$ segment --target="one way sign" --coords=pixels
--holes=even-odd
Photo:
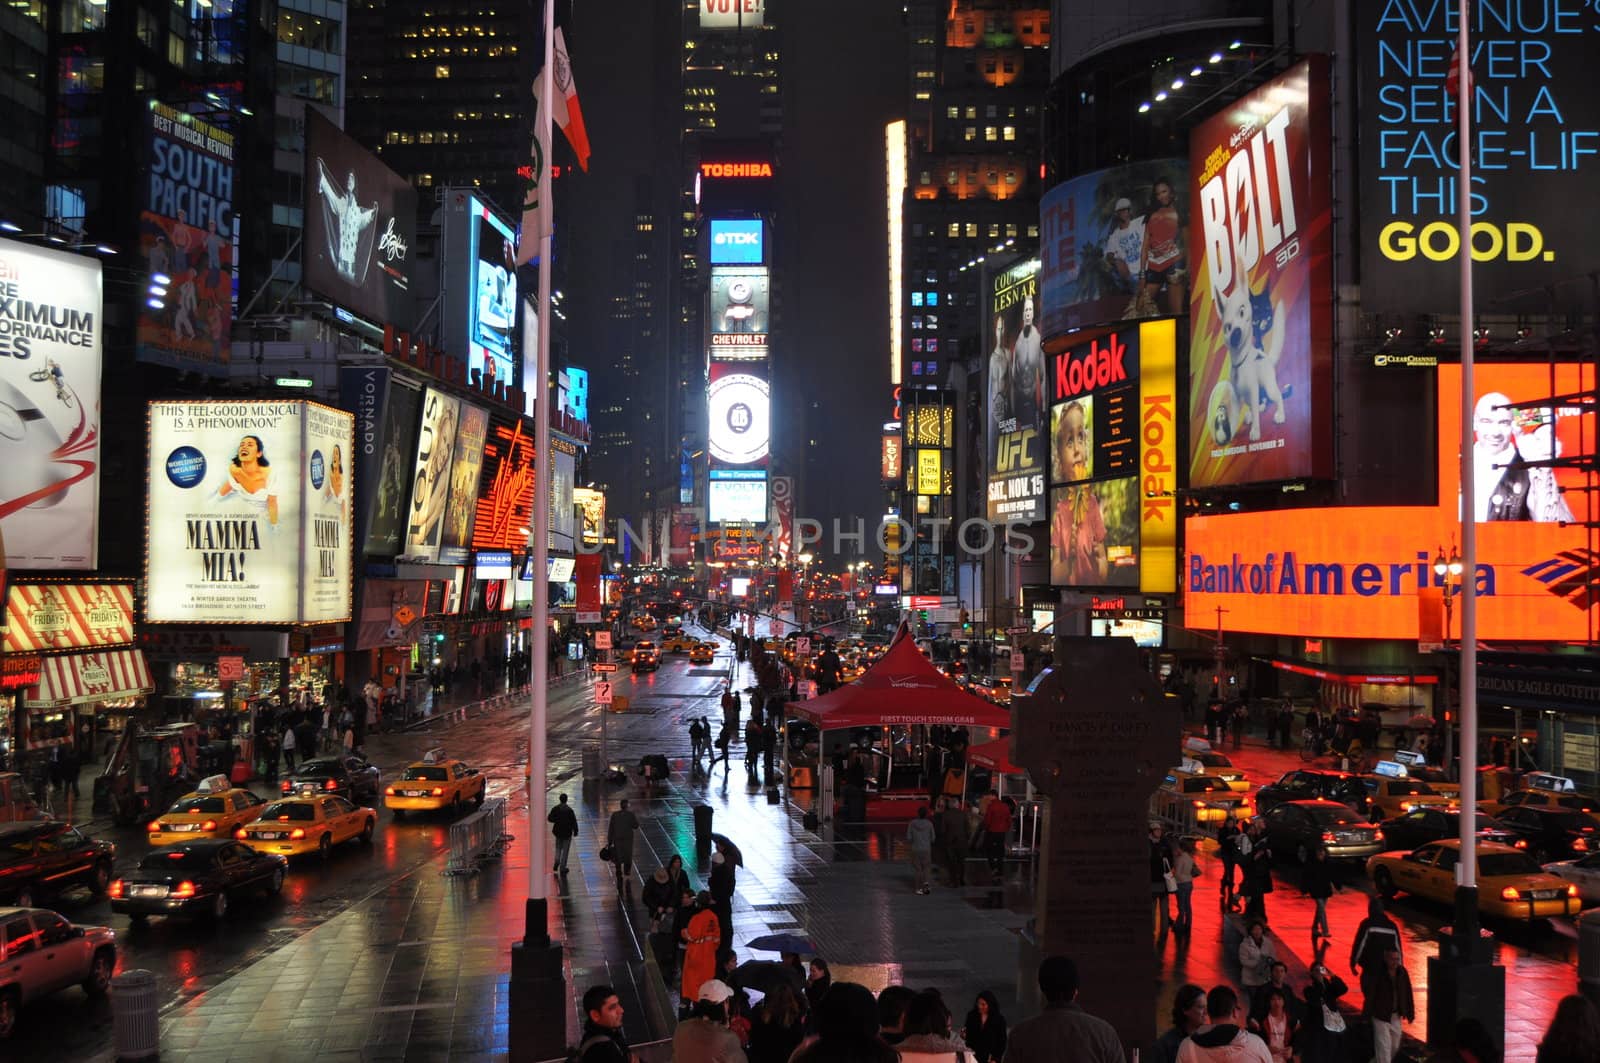
[[[609,706],[613,700],[613,683],[609,681],[596,681],[593,686],[596,703],[602,706]]]

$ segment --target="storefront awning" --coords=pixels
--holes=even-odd
[[[30,708],[46,708],[127,698],[152,693],[154,686],[143,652],[135,648],[48,657],[44,659],[38,686],[30,689],[24,694],[24,706]]]

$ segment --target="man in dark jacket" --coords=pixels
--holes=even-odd
[[[586,991],[582,1000],[585,1016],[582,1038],[578,1046],[577,1059],[582,1063],[634,1063],[636,1057],[631,1054],[622,1032],[623,1007],[615,990],[610,985],[597,985]]]
[[[1374,1035],[1374,1063],[1392,1063],[1403,1041],[1402,1022],[1414,1021],[1415,1015],[1413,996],[1408,973],[1401,963],[1399,949],[1391,946],[1384,951],[1381,964],[1370,971],[1363,971],[1362,984],[1364,998],[1363,1015],[1371,1021]]]
[[[1314,948],[1320,931],[1321,937],[1332,937],[1327,918],[1326,904],[1336,888],[1331,875],[1325,847],[1318,845],[1313,851],[1311,859],[1304,868],[1302,878],[1302,890],[1315,901],[1315,912],[1311,932]]]
[[[565,875],[568,871],[568,856],[572,840],[578,834],[578,823],[574,811],[568,803],[568,795],[563,793],[559,795],[559,804],[547,815],[547,821],[551,824],[555,843],[553,871]]]
[[[1368,901],[1369,915],[1358,925],[1350,958],[1351,969],[1361,975],[1364,983],[1368,973],[1377,971],[1383,964],[1384,951],[1391,948],[1400,953],[1402,947],[1398,927],[1387,915],[1381,898],[1375,896]]]
[[[712,866],[708,881],[708,890],[711,895],[713,910],[718,918],[720,933],[719,950],[729,950],[732,943],[731,903],[735,890],[736,877],[732,861],[720,850],[711,856]]]

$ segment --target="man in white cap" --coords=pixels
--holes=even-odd
[[[1131,293],[1136,289],[1144,239],[1144,219],[1132,217],[1133,204],[1125,197],[1114,202],[1113,221],[1105,240],[1104,257],[1110,265],[1115,279],[1121,290]]]
[[[735,993],[725,982],[713,979],[700,985],[691,1017],[678,1024],[672,1040],[672,1058],[675,1063],[748,1063],[737,1036],[729,1027],[728,1006]]]

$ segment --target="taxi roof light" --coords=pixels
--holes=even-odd
[[[422,755],[422,763],[427,764],[436,764],[442,762],[445,758],[445,752],[444,747],[440,746],[429,749]]]
[[[220,793],[225,792],[233,788],[229,778],[222,774],[216,774],[202,779],[196,787],[196,793],[207,794]]]

